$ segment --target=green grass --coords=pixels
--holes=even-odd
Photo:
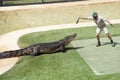
[[[120,73],[108,75],[99,76],[95,75],[89,67],[80,56],[75,49],[71,49],[64,53],[61,52],[53,54],[45,54],[35,57],[27,56],[21,57],[21,58],[18,62],[12,69],[0,76],[0,80],[119,80],[120,78]],[[65,36],[75,32],[78,34],[76,38],[76,40],[86,39],[91,38],[95,38],[95,27],[87,27],[85,28],[75,28],[71,29],[55,30],[50,31],[46,32],[39,32],[27,34],[23,36],[19,39],[19,44],[22,48],[30,45],[35,43],[42,42],[49,42],[58,40],[64,37]],[[116,27],[109,27],[109,30],[113,36],[119,36],[120,34],[120,24],[116,24],[118,25],[113,25]],[[71,43],[70,45],[69,43],[68,47],[72,47]],[[103,33],[102,32],[101,36],[104,37]]]
[[[94,5],[96,4],[92,5],[81,5],[83,6],[79,5],[72,6],[60,7],[51,7],[47,8],[33,9],[24,10],[10,11],[0,11],[0,35],[1,35],[8,32],[21,29],[35,27],[45,26],[49,25],[62,24],[75,23],[77,18],[79,17],[77,16],[85,17],[91,15],[92,12],[95,11],[96,11],[101,15],[107,18],[108,19],[118,19],[120,18],[119,14],[120,16],[120,10],[117,10],[120,8],[119,3],[120,5],[120,2],[116,2],[112,3],[100,4]],[[114,13],[110,13],[112,12],[114,11]],[[112,7],[110,6],[113,5]]]

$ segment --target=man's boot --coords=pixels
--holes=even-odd
[[[112,39],[111,42],[112,47],[115,47],[115,44]]]
[[[98,43],[96,46],[97,47],[101,46],[101,44],[99,40]]]

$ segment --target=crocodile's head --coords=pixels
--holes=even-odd
[[[75,32],[74,34],[67,36],[62,40],[61,40],[63,45],[65,46],[69,44],[77,35]]]

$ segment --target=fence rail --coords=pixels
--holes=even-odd
[[[81,0],[0,0],[0,6],[6,6],[19,5],[23,5],[27,4],[25,5],[30,4],[40,4],[49,3],[53,3],[64,2],[68,2],[79,1],[83,1]]]

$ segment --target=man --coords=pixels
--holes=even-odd
[[[97,27],[96,32],[96,36],[98,43],[96,46],[97,47],[101,46],[100,38],[100,34],[103,29],[105,34],[108,38],[109,38],[113,48],[114,46],[115,48],[115,44],[112,39],[110,35],[105,22],[109,23],[113,28],[113,26],[109,21],[104,18],[100,16],[99,16],[97,12],[93,12],[92,14],[93,15],[87,18],[81,18],[80,16],[80,19],[91,20],[92,20],[96,23]]]

